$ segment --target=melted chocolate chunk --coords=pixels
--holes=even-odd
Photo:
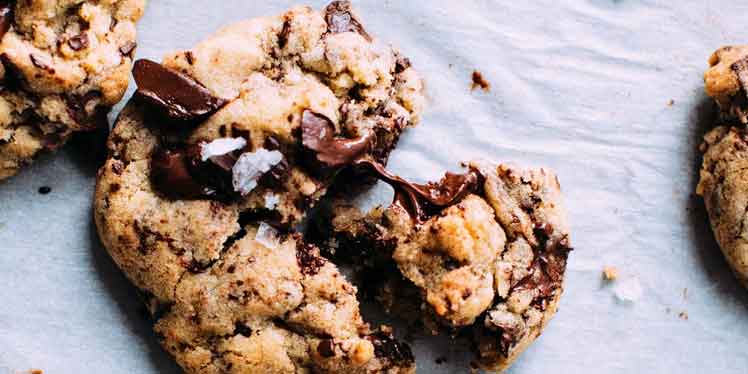
[[[390,360],[395,364],[399,366],[408,366],[416,362],[410,347],[407,344],[396,341],[392,335],[381,331],[368,337],[374,346],[376,357]]]
[[[320,355],[321,356],[327,358],[334,357],[335,355],[335,346],[334,342],[330,339],[326,339],[321,341],[317,347],[317,350]]]
[[[89,42],[88,35],[84,33],[81,33],[69,39],[68,42],[69,47],[74,50],[77,51],[83,50],[89,46]]]
[[[534,259],[530,267],[530,273],[513,287],[512,291],[538,289],[538,294],[532,303],[540,305],[541,309],[545,309],[547,301],[561,285],[569,253],[573,250],[569,245],[566,235],[560,239],[553,239],[554,228],[550,225],[543,223],[536,223],[533,232],[539,245],[533,247]]]
[[[328,25],[328,32],[335,34],[337,33],[352,32],[358,33],[368,41],[372,41],[371,37],[365,30],[362,24],[353,13],[350,1],[334,1],[327,6],[325,10],[325,19]]]
[[[15,1],[4,0],[0,0],[0,40],[5,35],[10,28],[13,22],[14,14]]]
[[[368,160],[361,159],[356,162],[356,166],[365,167],[383,181],[391,185],[395,191],[395,198],[393,204],[407,211],[415,221],[420,223],[432,216],[437,214],[445,208],[455,204],[469,194],[478,190],[481,178],[480,174],[474,169],[465,174],[459,174],[447,173],[439,183],[415,184],[407,181],[386,171],[381,164]]]
[[[321,257],[319,255],[316,247],[310,244],[299,241],[297,248],[297,262],[303,275],[312,276],[317,274],[320,268],[325,265],[326,261]]]
[[[258,185],[262,186],[267,188],[274,189],[280,188],[287,179],[290,171],[290,167],[285,157],[261,177],[258,181]]]
[[[166,195],[171,197],[182,198],[197,198],[205,196],[206,192],[202,184],[195,179],[190,172],[190,164],[192,158],[187,150],[171,150],[161,149],[154,153],[151,160],[151,178],[155,188]]]
[[[136,47],[137,47],[137,43],[133,42],[134,41],[129,41],[122,45],[119,49],[119,51],[122,56],[124,56],[132,58],[132,54]]]
[[[98,102],[101,98],[101,92],[92,91],[84,95],[69,95],[65,97],[68,114],[80,125],[88,129],[103,128],[108,124],[107,120],[108,108],[99,106]]]
[[[302,144],[306,151],[311,153],[316,165],[312,166],[324,169],[337,169],[350,165],[369,150],[371,144],[374,139],[375,135],[371,132],[365,136],[352,139],[335,137],[335,131],[333,123],[325,116],[315,113],[309,110],[303,111],[301,127],[302,133]]]
[[[149,60],[139,60],[135,63],[133,74],[138,87],[137,94],[170,119],[182,121],[190,121],[202,119],[212,114],[226,104],[226,100],[213,96],[209,90],[193,79],[186,75]]]

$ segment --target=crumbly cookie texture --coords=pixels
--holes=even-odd
[[[409,292],[413,286],[420,290],[420,303],[409,300],[408,305],[420,307],[424,325],[433,332],[444,326],[451,331],[465,329],[472,332],[478,363],[486,369],[504,370],[534,341],[554,314],[562,292],[563,278],[570,246],[569,232],[558,181],[554,174],[544,169],[531,170],[480,162],[470,163],[471,170],[482,175],[475,187],[466,196],[423,219],[416,219],[400,200],[385,209],[379,207],[366,216],[342,201],[333,205],[328,226],[322,223],[322,237],[329,237],[325,246],[337,255],[353,258],[365,267],[384,268],[394,261],[404,278],[400,280],[385,275],[375,287],[379,287],[379,298],[388,308],[403,303],[403,294]],[[441,185],[431,184],[433,192],[455,191],[455,187],[444,187],[449,177]]]
[[[107,126],[106,116],[110,107],[119,102],[127,88],[136,41],[135,24],[144,12],[145,0],[115,0],[95,1],[73,0],[56,1],[50,0],[22,0],[0,2],[0,75],[3,89],[0,93],[0,180],[10,177],[44,150],[54,150],[66,142],[73,133]]]
[[[703,196],[715,237],[728,261],[738,278],[744,285],[748,286],[748,228],[745,224],[748,205],[748,134],[744,128],[721,126],[709,132],[705,137],[705,141],[702,146],[704,158],[700,174],[701,178],[697,188],[697,194]]]
[[[748,46],[725,46],[714,52],[709,59],[710,68],[706,72],[704,76],[706,93],[716,101],[722,111],[722,117],[725,122],[738,123],[744,125],[748,124],[748,91],[746,87],[748,83]]]
[[[361,318],[355,289],[317,249],[289,232],[324,193],[339,173],[357,160],[385,160],[405,128],[416,123],[423,102],[421,81],[405,59],[367,34],[348,2],[334,2],[320,13],[305,7],[293,8],[281,16],[262,18],[229,26],[192,49],[168,55],[163,64],[142,60],[135,63],[134,75],[139,87],[134,99],[123,110],[108,140],[109,157],[97,176],[94,213],[99,235],[111,257],[146,297],[164,346],[188,373],[413,373],[416,365],[408,346],[395,341],[389,329],[372,330]]]

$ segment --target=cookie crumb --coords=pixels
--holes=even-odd
[[[443,364],[447,362],[447,358],[443,356],[436,358],[435,363],[439,365]]]
[[[671,99],[667,102],[667,106],[670,107],[672,107],[675,103],[676,102],[672,99]]]
[[[480,71],[475,70],[472,74],[472,81],[471,90],[475,90],[479,88],[485,92],[489,92],[491,87],[490,83],[485,79]]]
[[[610,266],[605,266],[602,271],[603,279],[606,281],[615,281],[618,277],[618,272],[617,268]]]
[[[614,294],[618,300],[624,303],[631,303],[635,302],[639,300],[643,294],[643,289],[640,282],[637,278],[633,277],[633,278],[626,279],[618,283],[614,290]]]
[[[687,312],[685,311],[681,311],[678,316],[681,319],[685,321],[688,321],[689,317]]]
[[[38,193],[43,195],[47,195],[48,194],[52,191],[51,187],[47,186],[43,186],[38,189]]]
[[[688,288],[684,288],[682,294],[684,300],[686,300],[688,297]]]

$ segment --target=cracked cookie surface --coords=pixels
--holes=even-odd
[[[417,123],[423,100],[421,81],[406,59],[368,35],[347,2],[335,2],[319,13],[307,7],[295,7],[281,16],[261,18],[228,26],[192,49],[168,55],[163,62],[136,61],[134,72],[139,91],[121,114],[108,140],[109,158],[98,175],[94,211],[99,236],[111,257],[146,297],[164,346],[188,373],[412,373],[416,365],[408,347],[394,340],[388,328],[373,330],[361,318],[355,289],[316,248],[288,232],[325,193],[339,172],[358,159],[385,161],[404,129]]]
[[[394,183],[396,199],[393,205],[364,214],[343,202],[334,204],[329,215],[320,226],[325,247],[339,256],[352,258],[360,265],[382,276],[368,280],[369,287],[378,287],[378,300],[399,315],[417,315],[433,334],[440,330],[471,333],[479,365],[492,370],[504,370],[532,343],[555,313],[563,288],[563,278],[570,246],[569,231],[557,177],[546,169],[524,169],[480,162],[470,164],[471,171],[462,178],[448,175],[442,182],[403,188],[403,184]],[[434,196],[453,194],[451,201],[435,209],[434,202],[423,201],[427,214],[418,216],[412,202],[403,197],[412,193]],[[394,264],[399,270],[401,277],[388,275],[386,269]],[[453,181],[469,182],[475,181],[468,190]]]
[[[145,0],[115,0],[95,1],[73,0],[55,1],[47,0],[0,1],[0,49],[2,88],[0,95],[0,180],[11,177],[43,151],[56,149],[65,143],[73,133],[107,127],[106,116],[110,107],[120,101],[127,88],[136,41],[135,24],[144,12]]]

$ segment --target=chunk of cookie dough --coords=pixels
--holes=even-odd
[[[384,162],[404,129],[417,123],[423,100],[421,81],[405,59],[367,33],[347,2],[335,2],[320,13],[301,6],[276,17],[262,18],[229,26],[192,49],[170,55],[161,63],[145,60],[136,61],[133,72],[138,88],[133,100],[124,108],[108,140],[109,157],[97,176],[94,211],[99,236],[112,258],[147,299],[164,346],[188,373],[412,373],[416,366],[408,346],[395,341],[388,329],[373,330],[361,319],[355,289],[318,251],[291,231],[335,180],[337,175],[353,164],[365,160]]]
[[[120,101],[127,88],[133,55],[136,47],[136,35],[135,24],[144,12],[145,0],[118,0],[96,1],[72,0],[56,1],[46,0],[0,1],[0,76],[2,87],[0,94],[0,180],[14,175],[44,150],[54,150],[62,145],[76,132],[106,128],[109,108]]]
[[[372,170],[396,189],[395,202],[387,208],[378,208],[365,215],[343,202],[338,202],[322,220],[331,224],[318,223],[317,237],[330,238],[323,245],[338,256],[349,256],[365,266],[382,268],[394,262],[402,275],[401,281],[387,276],[373,287],[380,287],[380,299],[387,307],[403,302],[420,308],[424,325],[433,332],[444,326],[448,331],[471,330],[479,365],[487,369],[504,370],[532,343],[555,313],[563,288],[563,280],[568,255],[571,250],[568,224],[556,175],[545,169],[525,169],[474,161],[465,175],[448,174],[441,182],[422,185],[413,184],[391,175],[379,166],[370,163],[361,165]],[[420,303],[401,298],[414,286],[420,291]]]

